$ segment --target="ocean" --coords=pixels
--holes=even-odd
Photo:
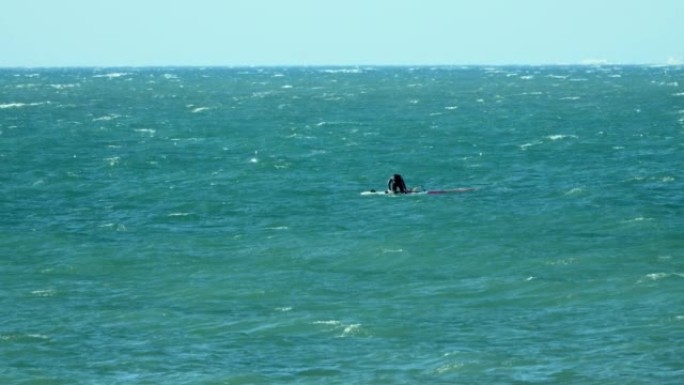
[[[0,383],[24,385],[141,384],[684,384],[684,66],[418,67],[112,68],[0,68]],[[383,190],[391,174],[400,173],[409,185],[428,189],[475,188],[456,194],[363,196],[361,191]]]

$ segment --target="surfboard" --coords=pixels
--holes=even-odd
[[[374,190],[366,191],[361,192],[361,195],[380,195],[393,196],[416,195],[436,195],[447,194],[460,193],[472,191],[476,190],[476,188],[466,187],[461,188],[450,189],[440,190],[428,190],[414,191],[410,191],[404,194],[400,194],[390,193],[386,191],[378,191]]]

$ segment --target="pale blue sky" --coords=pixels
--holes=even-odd
[[[171,65],[307,65],[552,64],[604,61],[611,63],[681,63],[684,59],[684,0],[222,0],[4,0],[0,7],[0,66],[148,66]]]

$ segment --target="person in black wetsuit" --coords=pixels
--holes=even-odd
[[[393,174],[388,181],[387,190],[388,193],[392,193],[399,194],[399,193],[404,194],[409,192],[403,179],[401,175],[397,174]]]

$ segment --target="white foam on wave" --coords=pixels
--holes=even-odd
[[[325,321],[314,321],[313,324],[316,325],[323,325],[328,326],[332,328],[332,330],[337,330],[341,332],[337,337],[342,338],[352,336],[360,334],[362,325],[359,323],[345,324],[340,321],[336,320],[327,320]]]
[[[360,68],[342,68],[338,69],[324,69],[319,72],[321,72],[331,74],[359,74],[363,72],[364,71]]]
[[[382,249],[382,253],[403,253],[404,251],[404,250],[400,248],[401,249]]]
[[[121,72],[113,72],[111,73],[94,75],[93,78],[104,78],[113,79],[123,77],[129,75],[129,73]]]
[[[198,113],[209,110],[211,108],[207,107],[199,107],[195,108],[190,112],[194,113]]]
[[[57,293],[56,290],[52,289],[45,289],[41,290],[34,290],[30,293],[33,295],[41,297],[49,297],[53,296]]]
[[[521,150],[526,150],[531,147],[539,145],[543,143],[542,141],[532,141],[534,142],[529,142],[521,145],[519,146]]]
[[[109,114],[107,115],[106,115],[95,118],[92,119],[93,122],[100,121],[110,121],[118,118],[122,116],[118,114]]]
[[[548,139],[554,141],[571,138],[576,140],[577,136],[575,135],[556,134],[554,135],[550,135],[546,137]]]
[[[60,90],[65,89],[70,89],[79,87],[82,85],[79,83],[68,83],[66,84],[50,84],[50,87]]]
[[[647,274],[638,281],[638,283],[642,283],[650,281],[658,281],[663,279],[672,278],[684,278],[684,274],[680,273],[674,273],[656,272],[658,273],[653,273]]]
[[[269,227],[266,229],[273,230],[287,230],[290,228],[287,226],[276,226],[274,227]]]
[[[113,167],[119,164],[121,159],[119,156],[116,156],[112,157],[104,158],[104,161],[111,167]]]
[[[554,135],[549,135],[545,137],[541,140],[537,140],[523,144],[519,146],[521,150],[526,150],[531,147],[543,144],[548,141],[552,141],[553,142],[566,139],[575,139],[579,138],[575,135],[569,134],[552,134]]]
[[[14,102],[2,104],[0,104],[0,109],[18,108],[27,107],[39,106],[51,103],[46,101],[47,102],[34,102],[30,103]]]
[[[636,217],[626,221],[629,222],[649,222],[654,220],[653,218],[645,217]]]
[[[151,136],[154,136],[156,132],[156,130],[155,129],[147,128],[143,128],[141,129],[134,129],[134,131],[139,133],[144,134]]]
[[[49,336],[37,333],[31,333],[29,334],[0,334],[0,341],[20,340],[22,339],[45,340],[50,340]]]
[[[576,187],[569,190],[564,194],[567,195],[573,195],[580,194],[580,193],[584,192],[584,188],[578,187]]]
[[[127,227],[126,226],[122,224],[110,223],[107,223],[100,225],[97,227],[104,228],[108,228],[118,232],[125,232],[127,231]]]
[[[192,213],[184,212],[176,212],[166,215],[169,217],[186,217],[192,215]]]
[[[464,363],[460,362],[452,362],[454,363],[450,363],[442,365],[435,369],[436,374],[443,374],[455,371],[461,370],[465,365]]]
[[[546,265],[555,266],[567,266],[575,264],[577,261],[575,258],[571,257],[569,258],[554,260],[545,263]]]

